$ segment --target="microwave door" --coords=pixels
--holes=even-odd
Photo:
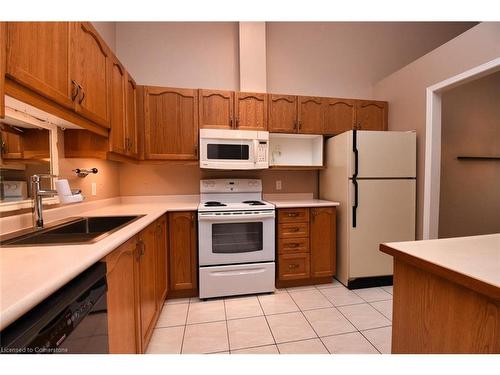
[[[218,169],[254,169],[255,167],[254,159],[255,151],[255,147],[252,140],[217,139],[201,139],[201,149],[200,168]]]

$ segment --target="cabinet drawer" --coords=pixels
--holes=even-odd
[[[306,279],[310,277],[310,258],[309,254],[300,253],[302,254],[289,254],[279,255],[278,270],[279,268],[279,280],[289,280]]]
[[[310,252],[309,251],[309,238],[279,238],[278,241],[278,253],[281,254],[306,253]]]
[[[309,222],[309,208],[291,208],[287,209],[278,209],[278,223],[299,222]]]
[[[303,223],[291,223],[279,224],[278,232],[280,238],[292,238],[309,237],[309,225],[308,221]]]

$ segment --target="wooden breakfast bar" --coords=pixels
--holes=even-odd
[[[380,250],[394,257],[393,327],[392,332],[392,353],[410,354],[443,353],[500,353],[500,234],[432,240],[380,244]]]

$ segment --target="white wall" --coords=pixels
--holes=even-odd
[[[425,23],[412,22],[406,23],[394,22],[267,22],[267,52],[268,92],[340,97],[370,98],[372,94],[372,85],[389,74],[397,70],[473,26],[473,23],[447,23],[443,22]]]
[[[104,40],[113,51],[117,50],[116,49],[116,23],[114,22],[92,22],[93,25]]]
[[[138,84],[176,87],[239,90],[238,22],[117,22],[116,27],[116,52],[118,57],[132,75]]]
[[[442,123],[441,170],[439,220],[439,238],[496,233],[500,232],[500,161],[457,160],[457,156],[500,156],[500,71],[442,93]]]
[[[452,40],[380,81],[373,87],[373,95],[377,98],[389,101],[389,130],[417,130],[417,238],[422,238],[423,218],[423,209],[425,144],[426,88],[457,74],[494,59],[500,57],[500,23],[482,23],[469,30]]]

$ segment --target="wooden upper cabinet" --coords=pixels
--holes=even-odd
[[[198,156],[198,101],[197,90],[155,87],[144,87],[144,103],[145,159],[178,160],[197,160]]]
[[[0,22],[0,119],[5,117],[5,84],[6,62],[6,39],[7,41],[6,22]]]
[[[137,239],[135,236],[129,240],[105,257],[106,269],[106,276],[108,289],[107,296],[108,320],[109,348],[111,354],[133,354],[141,352],[138,342],[139,331],[138,328],[139,318],[136,307],[138,302],[136,299],[136,287],[137,261],[138,257],[136,244]]]
[[[356,107],[355,100],[347,99],[329,98],[325,98],[325,111],[324,134],[327,135],[336,135],[353,129],[355,122]]]
[[[310,242],[311,264],[311,277],[332,277],[336,272],[336,209],[333,207],[316,207],[311,209],[310,220]]]
[[[74,106],[70,93],[69,53],[70,22],[7,22],[7,72],[8,77],[43,96],[52,100],[59,104],[70,108]]]
[[[388,103],[381,101],[374,101],[358,100],[356,106],[356,128],[359,130],[387,130],[388,126]]]
[[[196,212],[172,212],[167,215],[169,215],[168,230],[169,228],[169,251],[170,255],[169,264],[169,269],[170,289],[176,291],[197,290],[197,249]]]
[[[297,132],[297,96],[286,95],[270,94],[268,96],[268,115],[269,113],[268,122],[268,128],[270,132],[294,133]]]
[[[258,93],[235,92],[235,111],[236,115],[235,122],[235,128],[242,130],[268,130],[267,115],[268,117],[267,108],[268,94]]]
[[[1,151],[1,155],[3,159],[23,159],[23,149],[21,133],[20,132],[16,132],[7,127],[3,127],[1,131],[1,143],[0,147]]]
[[[231,129],[235,126],[234,116],[234,91],[213,90],[201,89],[199,91],[199,120],[200,128],[208,128]]]
[[[108,62],[110,55],[108,48],[91,24],[87,22],[75,22],[71,23],[70,38],[70,76],[72,84],[73,96],[76,92],[75,103],[75,108],[81,115],[98,124],[105,127],[110,127],[109,94],[110,75],[109,70],[110,65]]]
[[[137,107],[137,86],[133,78],[127,73],[126,88],[126,127],[125,127],[127,154],[128,155],[134,158],[138,158],[139,154],[139,150],[138,146],[139,142],[138,137],[138,130]]]
[[[298,98],[298,133],[319,134],[323,134],[324,124],[324,115],[323,98],[318,97],[300,96]]]
[[[156,291],[157,293],[156,278],[156,263],[157,259],[156,252],[156,221],[139,233],[138,245],[140,254],[138,288],[139,286],[140,316],[141,338],[142,348],[146,348],[154,328],[157,312],[158,314]]]
[[[127,75],[125,70],[121,63],[113,56],[111,59],[111,82],[110,86],[111,90],[110,107],[111,114],[110,147],[111,151],[125,155],[128,151],[127,148],[128,144],[126,138],[126,105]]]

